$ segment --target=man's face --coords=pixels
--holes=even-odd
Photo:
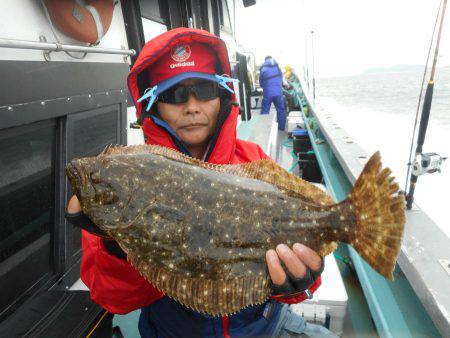
[[[220,107],[220,99],[216,98],[206,101],[199,100],[191,91],[188,102],[177,104],[171,104],[159,102],[157,105],[158,111],[162,119],[169,124],[169,125],[186,145],[194,147],[206,146],[210,139],[213,133],[215,128]],[[203,80],[197,79],[189,79],[181,82],[181,86],[190,86]]]

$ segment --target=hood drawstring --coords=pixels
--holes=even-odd
[[[227,82],[230,82],[234,84],[232,85],[236,85],[240,82],[239,81],[238,79],[231,78],[227,76],[223,75],[221,76],[216,74],[215,76],[219,85],[220,86],[225,89],[229,91],[230,93],[234,94],[234,92],[227,84]]]
[[[141,115],[137,121],[133,122],[130,123],[130,128],[135,129],[141,129],[143,124],[144,119],[149,117],[150,116],[149,111],[152,105],[155,101],[157,97],[156,94],[155,95],[158,86],[156,84],[154,87],[146,89],[143,96],[138,99],[137,102],[141,102],[149,97],[149,101],[147,107],[145,111],[146,112],[142,111]]]
[[[144,95],[140,97],[137,101],[139,103],[147,99],[148,99],[148,103],[144,113],[143,111],[141,115],[137,121],[130,124],[130,128],[136,129],[140,129],[142,126],[144,118],[150,117],[148,113],[151,107],[157,98],[157,93],[158,85],[153,86],[155,87],[150,87],[145,90]],[[233,94],[235,93],[233,89],[231,89],[227,83],[233,83],[233,85],[237,85],[239,82],[239,80],[230,77],[226,75],[217,75],[216,73],[215,77],[216,81],[220,87],[228,91]]]
[[[147,113],[156,99],[156,91],[158,87],[158,85],[153,86],[151,89],[147,88],[143,96],[138,99],[137,102],[141,102],[146,99],[149,98],[149,101],[146,109]]]

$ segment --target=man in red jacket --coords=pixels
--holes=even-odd
[[[236,139],[236,127],[238,111],[232,84],[235,80],[229,78],[230,67],[224,41],[205,31],[194,29],[179,28],[160,35],[146,44],[128,76],[128,85],[136,106],[138,120],[141,124],[147,144],[157,144],[172,148],[194,157],[211,163],[226,164],[244,163],[259,160],[267,157],[258,145]],[[323,269],[323,260],[311,249],[298,243],[291,248],[282,243],[266,253],[266,260],[274,291],[273,298],[264,304],[247,308],[233,315],[220,317],[209,317],[186,308],[165,295],[142,277],[127,261],[124,253],[113,240],[103,237],[102,233],[86,216],[82,215],[79,202],[75,196],[68,203],[68,219],[83,229],[81,278],[90,290],[92,299],[112,313],[122,314],[142,308],[139,326],[142,337],[190,336],[268,336],[280,331],[287,320],[287,307],[282,303],[297,303],[310,296],[320,284],[320,274]]]

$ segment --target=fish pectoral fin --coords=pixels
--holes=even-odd
[[[160,202],[153,201],[147,205],[138,216],[140,216],[145,214],[154,216],[154,219],[167,221],[168,222],[178,222],[183,221],[186,217],[185,213],[180,210]]]

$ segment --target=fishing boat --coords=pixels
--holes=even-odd
[[[72,193],[62,169],[72,158],[96,155],[110,144],[137,144],[145,142],[141,130],[135,128],[135,110],[126,85],[126,76],[145,42],[167,30],[178,27],[193,27],[207,30],[219,36],[227,43],[233,76],[241,81],[236,89],[242,115],[237,128],[239,138],[258,143],[264,151],[285,168],[325,189],[337,201],[345,198],[369,157],[336,120],[332,112],[322,108],[315,98],[313,81],[302,81],[301,107],[289,113],[288,132],[279,132],[274,114],[260,115],[260,95],[255,78],[255,56],[236,41],[236,13],[248,6],[259,6],[255,0],[151,0],[89,1],[46,1],[3,1],[0,5],[0,163],[0,290],[0,337],[59,337],[63,336],[98,337],[138,337],[138,310],[125,315],[113,315],[90,300],[89,291],[80,280],[81,232],[64,219],[65,207]],[[413,203],[408,211],[405,236],[392,283],[386,280],[371,269],[351,247],[342,244],[334,254],[327,257],[322,285],[313,298],[293,307],[308,321],[324,326],[342,337],[437,337],[450,335],[450,240],[425,212]],[[72,22],[83,22],[83,17],[89,18],[89,24],[78,26]]]

